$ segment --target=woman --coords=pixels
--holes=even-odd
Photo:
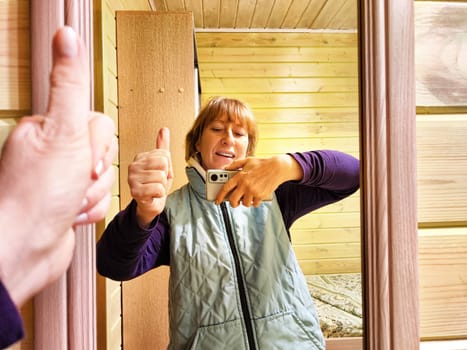
[[[335,151],[314,151],[288,154],[262,159],[253,157],[257,136],[255,120],[247,106],[238,100],[226,98],[214,98],[203,108],[186,138],[186,152],[188,184],[168,195],[172,176],[170,155],[168,151],[168,129],[163,129],[159,132],[157,149],[139,154],[129,168],[129,183],[133,199],[127,208],[118,214],[106,229],[97,247],[98,272],[117,281],[130,279],[160,265],[170,265],[170,340],[169,349],[324,349],[325,345],[313,303],[290,243],[289,228],[296,219],[324,205],[335,202],[355,192],[359,186],[359,161],[351,156]],[[214,202],[206,200],[205,175],[207,169],[241,170],[225,184]],[[273,201],[262,201],[273,193]],[[229,194],[229,201],[224,201],[225,194]]]

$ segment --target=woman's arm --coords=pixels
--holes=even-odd
[[[22,322],[21,317],[18,310],[9,295],[6,289],[0,280],[0,349],[3,349],[7,347],[20,340],[24,335],[24,331]]]
[[[297,181],[289,181],[284,183],[275,191],[282,211],[286,227],[289,228],[295,220],[304,215],[321,207],[338,201],[356,192],[359,188],[359,160],[352,156],[338,151],[328,150],[300,152],[290,154],[302,169],[303,176],[301,180]]]
[[[97,269],[100,274],[111,279],[120,281],[134,278],[158,266],[169,264],[169,225],[164,211],[158,216],[145,228],[141,228],[138,224],[136,216],[136,202],[133,200],[126,209],[117,214],[107,227],[97,244]]]

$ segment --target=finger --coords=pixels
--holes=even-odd
[[[91,185],[87,190],[85,198],[80,213],[86,212],[91,208],[110,192],[115,178],[115,173],[114,169],[109,167],[101,176],[98,180],[94,181]]]
[[[156,148],[170,150],[170,132],[168,128],[164,127],[159,130],[156,142]]]
[[[105,171],[112,163],[115,159],[118,151],[118,146],[115,134],[115,127],[111,118],[99,112],[92,112],[89,121],[89,134],[93,160],[93,171],[92,178],[97,179],[101,173]]]
[[[111,201],[111,194],[107,193],[103,198],[87,211],[78,215],[75,219],[74,224],[88,224],[95,223],[105,218],[105,216],[109,208]]]
[[[56,32],[53,39],[52,50],[53,48],[53,65],[50,80],[50,90],[47,117],[56,120],[61,130],[70,132],[74,134],[77,130],[87,132],[88,126],[88,119],[83,116],[87,116],[90,108],[90,92],[89,71],[85,57],[84,44],[78,37],[71,27],[63,27]]]
[[[218,205],[224,201],[226,196],[228,195],[230,196],[229,200],[231,200],[231,192],[236,188],[237,184],[235,177],[232,178],[223,185],[219,191],[214,202]]]
[[[159,130],[156,142],[156,148],[165,150],[170,151],[170,131],[168,128],[164,127]],[[172,163],[170,154],[169,152],[169,156],[168,161],[169,159],[168,168],[168,174],[167,178],[169,179],[173,179],[174,175]]]
[[[236,160],[234,161],[224,168],[226,170],[237,170],[243,168],[247,160],[246,158],[244,159]]]

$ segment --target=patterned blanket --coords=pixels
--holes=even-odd
[[[361,295],[361,275],[358,273],[350,273],[348,274],[305,275],[310,292],[315,302],[323,333],[325,337],[360,337],[363,333]]]

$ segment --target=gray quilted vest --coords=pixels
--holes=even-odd
[[[276,198],[271,202],[264,202],[258,208],[232,207],[226,202],[219,206],[205,199],[205,186],[203,178],[192,168],[187,168],[189,183],[171,194],[167,199],[166,210],[171,229],[170,244],[170,300],[169,304],[170,332],[169,349],[255,350],[293,349],[324,350],[325,346],[314,305],[290,243]]]

